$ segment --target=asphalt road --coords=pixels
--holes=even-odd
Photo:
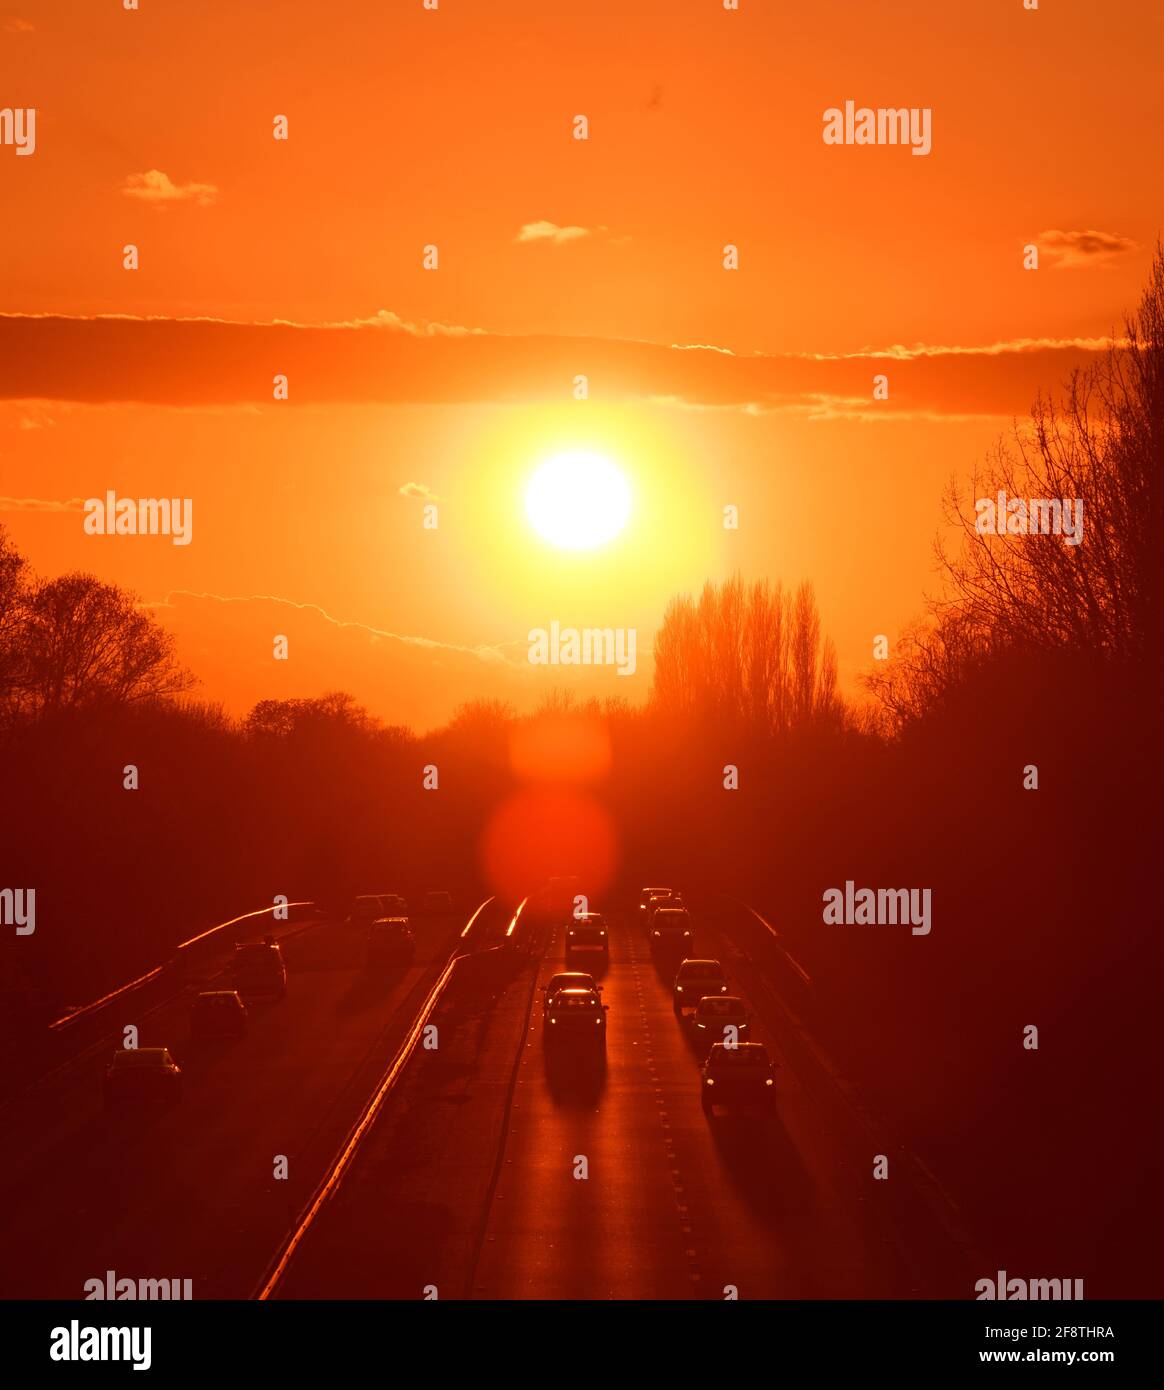
[[[381,1073],[424,992],[446,959],[466,919],[417,918],[418,953],[412,967],[367,968],[362,929],[327,922],[287,941],[288,991],[284,1000],[255,1003],[245,1039],[193,1046],[188,1037],[189,997],[199,987],[221,987],[223,981],[204,981],[173,1002],[136,1020],[130,1011],[122,1022],[140,1024],[139,1046],[169,1045],[184,1069],[184,1094],[178,1106],[142,1117],[104,1111],[100,1084],[107,1056],[87,1053],[0,1109],[5,1142],[0,1160],[0,1186],[7,1196],[0,1209],[0,1296],[7,1298],[83,1298],[85,1281],[113,1269],[119,1277],[192,1279],[194,1298],[248,1298],[297,1211],[310,1194]],[[273,1177],[277,1155],[288,1157],[289,1178]]]
[[[779,1063],[774,1111],[721,1113],[710,1124],[699,1103],[699,1052],[671,1009],[672,968],[654,964],[639,924],[616,921],[603,999],[609,1005],[606,1067],[593,1072],[548,1060],[542,1047],[540,1009],[535,1007],[527,1029],[502,1172],[487,1223],[472,1296],[504,1299],[922,1297],[965,1295],[948,1282],[959,1253],[935,1232],[930,1204],[914,1192],[902,1200],[905,1181],[891,1161],[889,1181],[873,1180],[875,1150],[860,1123],[821,1098],[827,1088],[782,1041],[772,998],[760,994],[749,963],[697,913],[696,954],[721,959],[734,989],[752,1005],[755,1034]],[[542,980],[563,967],[559,932],[540,971]],[[587,1178],[575,1177],[580,1156],[587,1160]]]
[[[612,960],[602,980],[609,1011],[605,1066],[548,1061],[543,1051],[539,984],[564,967],[562,932],[554,933],[541,954],[497,988],[464,986],[439,1017],[440,1049],[416,1054],[335,1198],[324,1207],[291,1264],[278,1296],[296,1298],[660,1299],[852,1297],[966,1297],[969,1265],[934,1192],[916,1188],[904,1154],[891,1152],[889,1181],[872,1177],[879,1143],[840,1079],[828,1076],[785,1005],[725,935],[706,926],[697,929],[697,953],[719,957],[752,1008],[757,1037],[778,1061],[777,1103],[769,1114],[722,1113],[710,1125],[699,1104],[699,1053],[672,1012],[669,969],[654,965],[639,923],[612,916]]]
[[[753,1012],[754,1035],[780,1063],[771,1111],[704,1116],[699,1101],[699,1053],[671,1009],[672,968],[653,963],[642,926],[628,912],[611,914],[612,959],[602,981],[609,1010],[606,1058],[597,1067],[543,1053],[539,984],[564,966],[562,930],[525,935],[527,949],[501,950],[513,906],[492,900],[463,939],[464,918],[419,920],[417,961],[409,968],[367,968],[363,930],[324,922],[287,941],[287,998],[255,1005],[246,1039],[194,1048],[188,1037],[189,994],[140,1018],[140,1046],[169,1045],[186,1070],[183,1100],[167,1111],[138,1117],[102,1109],[103,1056],[88,1052],[0,1110],[6,1136],[0,1179],[9,1198],[0,1210],[0,1297],[81,1298],[91,1278],[191,1279],[194,1298],[249,1298],[328,1169],[453,949],[477,953],[457,969],[434,1017],[439,1045],[416,1049],[340,1184],[295,1249],[276,1296],[311,1298],[632,1299],[866,1297],[967,1297],[971,1260],[939,1196],[870,1124],[841,1078],[833,1076],[775,985],[737,948],[731,906],[698,913],[695,953],[720,958]],[[889,1151],[890,1180],[873,1179],[876,1154]],[[288,1158],[289,1178],[273,1175],[278,1155]]]

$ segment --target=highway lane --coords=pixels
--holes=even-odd
[[[724,1298],[731,1288],[742,1298],[964,1296],[965,1285],[945,1285],[946,1263],[932,1260],[933,1220],[926,1206],[873,1179],[874,1154],[861,1127],[844,1123],[762,1017],[756,1017],[756,1036],[780,1063],[776,1113],[721,1115],[710,1125],[699,1106],[698,1053],[671,1010],[670,971],[654,966],[641,927],[614,916],[612,962],[602,984],[610,1008],[607,1064],[596,1076],[561,1074],[545,1064],[538,1011],[529,1021],[501,1174],[488,1218],[472,1294],[481,1298]],[[750,964],[722,934],[697,915],[697,952],[723,959],[736,991],[750,1000]],[[541,979],[563,967],[559,932],[541,968]],[[586,1179],[575,1177],[578,1155],[589,1163]]]
[[[447,956],[465,919],[417,918],[418,956],[412,967],[366,968],[363,929],[331,923],[311,929],[287,943],[288,991],[285,1000],[255,1003],[246,1039],[194,1047],[188,1036],[189,997],[198,988],[223,984],[209,981],[139,1020],[139,1046],[169,1045],[185,1069],[184,1098],[169,1111],[140,1118],[102,1110],[101,1078],[106,1058],[88,1053],[5,1106],[0,1114],[7,1140],[0,1164],[0,1183],[9,1197],[0,1210],[0,1297],[82,1298],[84,1281],[113,1269],[119,1277],[193,1279],[193,1298],[247,1298],[299,1207],[313,1189],[393,1050],[404,1021]],[[288,1156],[288,1180],[273,1176],[278,1154]]]

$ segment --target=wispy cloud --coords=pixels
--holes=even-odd
[[[157,206],[161,208],[176,203],[191,202],[198,206],[208,206],[215,202],[219,190],[215,185],[192,182],[177,185],[162,171],[154,169],[141,173],[129,175],[122,189],[123,194]]]
[[[425,484],[414,482],[407,482],[398,489],[400,496],[420,499],[427,501],[435,501],[440,500],[437,494]]]
[[[162,600],[142,601],[137,607],[144,609],[175,609],[178,605],[175,600],[183,598],[229,605],[273,605],[287,608],[323,619],[325,623],[337,629],[364,632],[375,641],[389,641],[407,646],[470,656],[487,664],[511,665],[510,659],[503,654],[503,644],[469,646],[447,643],[433,639],[398,633],[361,622],[336,618],[318,604],[296,601],[270,594],[229,595],[172,588]]]
[[[0,512],[37,512],[46,513],[79,512],[83,511],[83,500],[79,498],[64,500],[6,497],[0,495]]]
[[[560,226],[552,222],[543,220],[523,225],[514,240],[519,243],[525,243],[539,241],[548,241],[554,244],[560,244],[596,235],[598,231],[602,231],[606,228],[592,229],[575,225]]]
[[[1044,264],[1052,268],[1068,269],[1109,263],[1119,257],[1138,249],[1138,243],[1126,236],[1094,230],[1071,231],[1052,229],[1039,232],[1036,241]]]
[[[26,33],[35,31],[35,26],[29,21],[20,17],[5,17],[0,23],[0,28],[7,32],[16,33]]]

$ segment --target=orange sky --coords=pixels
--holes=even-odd
[[[80,567],[134,588],[175,631],[205,694],[240,710],[261,696],[347,688],[382,717],[429,726],[469,695],[497,694],[527,705],[562,672],[531,669],[523,657],[531,625],[636,625],[645,650],[668,596],[731,572],[813,582],[847,682],[868,663],[875,633],[894,633],[921,608],[944,480],[967,471],[1040,385],[1053,386],[1135,302],[1161,222],[1164,10],[1155,0],[1045,0],[1036,14],[1017,1],[782,4],[743,0],[737,14],[713,0],[570,4],[536,0],[311,3],[96,4],[57,0],[0,10],[0,106],[37,108],[35,155],[0,145],[4,230],[0,312],[54,320],[0,319],[0,519],[42,574]],[[629,528],[613,544],[582,556],[559,553],[531,533],[520,503],[525,478],[540,460],[570,447],[601,448],[625,469],[636,501]],[[193,497],[194,542],[84,536],[78,501],[111,488],[123,495]],[[849,98],[868,106],[932,106],[933,152],[825,146],[821,113]],[[641,700],[650,682],[649,655],[630,680],[607,674],[585,686]],[[426,533],[411,482],[438,496],[440,528]],[[271,661],[271,633],[291,635],[291,661]],[[290,375],[291,400],[271,403],[271,376]],[[874,372],[890,376],[890,401],[871,401]],[[1041,270],[1022,271],[1025,242],[1041,245]],[[723,503],[740,505],[740,531],[722,530]],[[574,373],[590,375],[591,400],[571,399]],[[140,246],[141,269],[122,269],[124,243]],[[726,242],[740,247],[740,270],[721,269]],[[439,246],[440,270],[421,269],[424,244]],[[590,140],[570,138],[577,113],[589,116]],[[521,238],[538,223],[581,232]],[[289,140],[271,139],[274,115],[289,117]],[[116,313],[128,323],[69,322]]]

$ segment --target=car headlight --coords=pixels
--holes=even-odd
[[[599,1017],[595,1019],[596,1025],[602,1026],[603,1018]]]
[[[766,1086],[773,1086],[774,1082],[773,1078],[766,1078]]]
[[[549,1021],[551,1025],[556,1024],[557,1020],[553,1017],[551,1017]]]
[[[606,935],[606,931],[604,929],[600,931],[600,935],[603,937],[607,936]]]
[[[715,1084],[713,1078],[705,1078],[705,1084],[708,1086],[712,1086]]]
[[[676,993],[682,994],[684,991],[682,985],[676,985],[675,988]]]
[[[658,937],[660,936],[660,932],[657,928],[654,932],[654,937]]]
[[[685,930],[683,934],[685,938],[689,938],[691,934],[690,931],[686,930]]]

